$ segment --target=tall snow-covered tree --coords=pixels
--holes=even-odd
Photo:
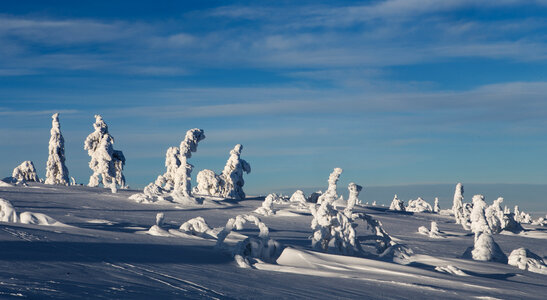
[[[111,187],[114,191],[117,183],[124,187],[125,181],[122,171],[125,164],[125,158],[122,152],[113,149],[114,139],[108,132],[108,126],[100,115],[95,115],[94,132],[87,137],[84,143],[84,149],[88,151],[88,154],[91,158],[89,166],[93,172],[90,178],[88,186],[94,187],[99,185],[100,177],[102,177],[102,182],[105,187]]]
[[[237,144],[230,152],[230,156],[227,162],[221,175],[223,182],[224,180],[223,196],[231,198],[240,199],[245,199],[245,194],[243,190],[244,182],[243,175],[244,171],[247,174],[251,172],[251,167],[249,163],[241,158],[241,154],[243,147],[241,144]]]
[[[452,209],[456,223],[456,224],[460,224],[463,216],[463,202],[464,196],[463,198],[464,189],[462,183],[459,183],[456,185]]]
[[[189,164],[187,161],[192,155],[192,153],[197,151],[198,143],[205,138],[204,130],[195,128],[187,131],[185,138],[181,143],[179,148],[180,152],[179,158],[181,163],[178,167],[175,174],[174,191],[177,195],[184,197],[192,197],[191,184],[191,173],[193,169],[193,165]]]
[[[46,169],[46,175],[45,184],[70,185],[69,173],[65,163],[65,158],[64,139],[60,131],[59,114],[56,113],[52,115],[52,127],[50,131],[51,135],[49,143],[49,154]]]

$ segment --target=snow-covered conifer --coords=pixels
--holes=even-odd
[[[335,168],[331,174],[329,175],[328,184],[328,188],[326,192],[319,195],[317,199],[317,204],[321,204],[323,201],[327,201],[332,204],[332,203],[338,199],[337,191],[336,190],[337,186],[336,185],[340,176],[342,172],[342,168]],[[311,198],[314,194],[312,194]]]
[[[251,172],[251,167],[249,163],[241,158],[241,152],[243,148],[242,144],[237,144],[230,152],[230,156],[227,162],[221,175],[224,182],[223,192],[223,196],[236,199],[245,199],[245,194],[243,190],[244,183],[243,174],[244,172],[248,174]]]
[[[508,264],[518,267],[519,269],[526,270],[533,272],[547,275],[547,266],[542,258],[536,254],[525,248],[519,248],[514,250],[513,250],[508,258]]]
[[[49,143],[49,154],[46,169],[46,175],[45,184],[50,184],[69,185],[70,183],[68,170],[65,164],[65,158],[64,139],[60,131],[59,114],[57,113],[52,115],[52,127],[50,131],[51,136]]]
[[[351,214],[355,205],[360,202],[359,201],[358,197],[363,187],[352,182],[348,186],[349,194],[346,207],[345,210],[346,215],[351,216]]]
[[[289,200],[291,204],[291,206],[295,207],[299,209],[307,209],[308,207],[308,203],[305,195],[303,191],[299,190],[296,191],[296,192],[292,194]]]
[[[278,196],[275,194],[269,194],[265,199],[262,204],[261,207],[257,208],[254,212],[262,215],[267,216],[275,214],[275,210],[274,212],[273,207],[274,199]]]
[[[413,212],[430,212],[434,211],[430,204],[420,197],[417,198],[419,199],[414,200],[410,200],[408,206],[406,207],[406,211]]]
[[[456,223],[457,224],[461,224],[463,213],[463,202],[464,196],[463,198],[464,188],[461,182],[456,185],[452,209]]]
[[[435,197],[434,205],[433,210],[434,213],[439,213],[441,209],[440,210],[439,201],[438,197]]]
[[[486,219],[485,210],[487,206],[486,202],[484,200],[484,195],[475,195],[472,200],[473,202],[473,208],[470,216],[471,222],[471,231],[474,233],[476,238],[480,233],[486,233],[491,234],[492,232],[489,227]]]
[[[503,252],[499,246],[494,240],[491,234],[486,232],[481,233],[475,238],[474,246],[467,249],[463,256],[463,257],[468,258],[472,258],[473,260],[488,261],[493,261],[497,262],[506,263],[507,261],[507,256]]]
[[[185,138],[181,143],[179,148],[180,150],[180,165],[177,169],[175,175],[175,183],[173,197],[177,202],[176,198],[192,198],[191,183],[191,173],[194,167],[186,161],[192,156],[192,153],[197,151],[198,143],[205,138],[204,130],[195,128],[187,131]]]
[[[12,175],[13,180],[17,182],[36,182],[40,181],[36,173],[36,170],[32,161],[25,161],[22,163],[13,170]]]
[[[405,211],[404,201],[399,199],[398,198],[397,194],[395,194],[390,206],[389,210],[401,211]]]
[[[121,152],[113,149],[114,138],[109,134],[107,125],[100,115],[95,115],[94,132],[88,135],[84,143],[84,149],[88,151],[88,155],[92,158],[88,165],[93,172],[90,178],[88,186],[94,187],[99,185],[100,181],[100,177],[102,177],[102,182],[105,187],[111,187],[115,192],[116,184],[125,185],[125,179],[122,172],[125,162],[125,158]]]

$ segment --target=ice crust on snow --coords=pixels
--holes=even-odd
[[[25,161],[15,168],[14,169],[12,173],[12,179],[16,182],[20,183],[29,182],[39,182],[39,179],[37,175],[35,167],[32,161]]]
[[[241,144],[237,144],[230,152],[230,156],[221,174],[217,175],[213,170],[206,169],[199,172],[197,178],[197,185],[195,189],[196,194],[216,196],[241,200],[246,198],[243,189],[244,184],[243,173],[251,173],[251,167],[249,163],[241,158],[241,154],[243,147]]]
[[[122,171],[125,164],[125,158],[120,150],[113,150],[114,138],[108,133],[108,126],[100,115],[95,115],[94,132],[88,135],[84,143],[84,150],[88,150],[88,154],[91,158],[89,166],[93,173],[90,177],[88,186],[95,187],[99,185],[101,177],[104,188],[105,187],[110,187],[114,193],[116,190],[116,185],[118,185],[122,188],[126,188],[125,183],[125,178]]]
[[[51,135],[48,148],[49,154],[46,169],[46,173],[45,184],[70,185],[69,173],[65,163],[65,158],[64,139],[60,131],[59,114],[56,113],[52,115],[52,127],[50,131]]]

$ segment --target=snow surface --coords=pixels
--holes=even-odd
[[[177,203],[165,202],[143,205],[127,198],[137,190],[121,190],[114,195],[107,189],[96,187],[49,185],[29,183],[29,187],[20,186],[0,187],[0,197],[10,202],[15,211],[27,210],[46,215],[69,226],[48,226],[4,222],[0,223],[0,239],[3,246],[0,261],[0,297],[75,299],[89,298],[160,299],[184,298],[199,299],[277,299],[281,298],[322,299],[342,298],[363,299],[543,299],[547,292],[547,275],[532,272],[504,263],[472,260],[460,257],[465,249],[474,243],[474,234],[455,224],[454,217],[439,214],[393,211],[386,208],[354,206],[353,212],[375,218],[393,242],[410,248],[415,253],[399,264],[370,250],[368,257],[318,252],[312,248],[309,238],[312,234],[310,213],[292,207],[290,202],[275,205],[279,211],[294,212],[290,217],[278,213],[268,216],[253,217],[252,212],[263,204],[264,197],[249,197],[244,201],[206,201],[201,207],[183,207]],[[508,233],[494,236],[499,247],[508,256],[514,248],[524,248],[543,260],[547,255],[547,235],[543,226],[527,224],[522,234]],[[355,239],[363,249],[375,249],[377,239],[370,240],[371,230],[363,219],[356,219]],[[435,221],[446,237],[434,239],[416,233],[416,227]],[[156,232],[167,232],[166,237],[137,233],[157,226]],[[156,222],[157,213],[165,214],[160,228]],[[221,234],[222,242],[219,247],[217,238]],[[247,263],[248,268],[241,268],[241,262]]]

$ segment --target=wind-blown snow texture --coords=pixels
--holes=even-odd
[[[355,240],[371,256],[329,254],[313,250],[310,243],[312,214],[292,207],[290,201],[275,203],[276,215],[261,216],[258,224],[254,218],[243,224],[242,220],[263,203],[264,198],[249,198],[245,201],[217,201],[215,205],[185,208],[176,203],[139,204],[127,198],[136,190],[121,190],[115,195],[104,189],[79,186],[44,185],[39,183],[29,183],[29,187],[19,186],[0,187],[0,196],[11,203],[14,211],[27,210],[47,215],[69,226],[46,226],[6,222],[0,223],[0,242],[3,246],[0,261],[0,296],[9,297],[79,299],[83,298],[134,299],[211,298],[277,299],[281,298],[322,299],[330,298],[389,299],[471,299],[478,298],[517,299],[543,299],[547,291],[546,275],[532,272],[504,263],[463,259],[461,255],[467,247],[474,243],[474,237],[455,222],[453,217],[438,214],[391,211],[385,208],[355,205],[352,213],[370,217],[368,221],[358,217],[352,221],[359,225],[354,228]],[[547,255],[547,235],[542,226],[526,224],[523,234],[500,234],[495,236],[496,242],[506,256],[515,248],[524,248],[542,258]],[[392,242],[405,245],[415,252],[402,264],[368,250],[376,248],[378,238],[370,239],[372,230],[366,226],[372,224],[380,236],[389,233]],[[446,238],[434,239],[416,233],[416,227],[435,221]],[[161,227],[169,236],[138,234],[156,223],[156,213],[165,213]],[[218,246],[217,235],[223,232],[222,244]],[[239,268],[247,262],[251,268]],[[518,262],[526,261],[520,253]],[[358,196],[366,200],[366,192]],[[0,213],[6,211],[0,204]],[[294,211],[292,215],[280,213]],[[527,258],[536,257],[526,253]]]

